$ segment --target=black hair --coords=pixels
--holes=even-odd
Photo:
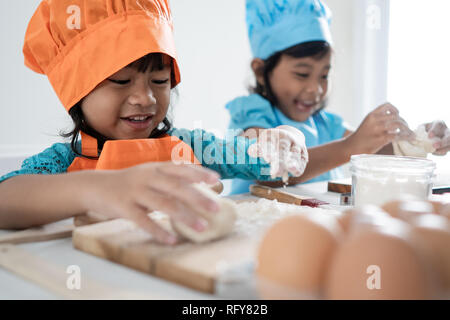
[[[79,156],[90,159],[98,159],[98,157],[83,155],[81,150],[78,150],[76,145],[81,131],[97,139],[98,145],[98,150],[100,153],[105,142],[110,139],[104,136],[88,125],[85,121],[81,106],[83,99],[82,99],[69,110],[69,114],[73,121],[74,125],[73,130],[65,133],[63,132],[59,134],[65,138],[71,138],[71,148],[74,153]],[[145,73],[151,65],[151,71],[160,70],[164,69],[167,65],[167,56],[161,53],[151,53],[131,63],[127,67],[138,69],[138,72]],[[151,132],[149,138],[157,138],[168,132],[172,127],[172,123],[166,116],[162,122]],[[173,63],[172,59],[170,59],[170,63],[172,76],[172,82],[175,81]]]
[[[331,52],[331,47],[328,42],[322,41],[311,41],[292,46],[284,50],[275,53],[265,60],[262,72],[265,85],[261,84],[256,80],[256,87],[250,87],[249,91],[260,95],[269,101],[274,106],[278,106],[278,101],[272,90],[269,79],[269,74],[273,71],[280,61],[282,56],[285,55],[296,58],[312,57],[313,59],[320,60],[330,52]],[[322,105],[322,106],[317,112],[324,108],[325,104]]]

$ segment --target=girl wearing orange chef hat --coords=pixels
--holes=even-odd
[[[171,91],[180,81],[180,73],[176,58],[171,11],[167,0],[43,0],[31,19],[26,33],[23,51],[26,65],[36,72],[46,75],[63,105],[74,121],[74,129],[66,136],[71,138],[71,143],[57,143],[41,153],[24,160],[21,169],[0,177],[0,228],[21,228],[39,225],[91,212],[112,218],[123,217],[133,221],[161,242],[175,243],[177,238],[154,223],[148,213],[158,209],[199,231],[208,227],[201,217],[198,210],[218,211],[218,205],[199,193],[191,184],[201,182],[216,183],[219,177],[267,180],[289,173],[294,176],[301,175],[308,160],[302,132],[285,126],[269,130],[257,140],[237,136],[223,141],[201,130],[174,129],[167,117]],[[287,154],[293,159],[284,169],[279,165],[275,171],[270,166]],[[269,144],[276,147],[270,155],[260,150]]]

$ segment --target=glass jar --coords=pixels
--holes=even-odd
[[[435,163],[430,160],[420,158],[364,154],[351,156],[351,162],[350,171],[352,174],[352,199],[355,206],[367,204],[382,205],[388,201],[398,198],[404,195],[409,195],[422,200],[427,200],[432,188],[432,180],[434,171],[436,167]]]

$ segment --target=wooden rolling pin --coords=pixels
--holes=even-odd
[[[250,191],[253,195],[271,200],[276,200],[280,202],[291,204],[306,206],[313,207],[318,207],[324,205],[328,205],[328,202],[323,201],[309,197],[300,196],[268,187],[259,185],[250,185]]]
[[[51,224],[40,227],[32,228],[21,231],[19,231],[0,236],[0,244],[17,244],[35,242],[46,241],[71,237],[74,226],[72,225],[57,225]]]

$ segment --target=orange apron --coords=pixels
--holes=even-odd
[[[112,140],[106,141],[104,145],[98,160],[81,157],[76,157],[69,167],[67,171],[71,172],[83,170],[115,170],[122,169],[148,162],[155,162],[172,161],[175,163],[188,163],[200,165],[200,163],[195,156],[191,147],[176,137],[167,135],[162,136],[164,137],[158,138],[123,140]],[[98,156],[97,140],[81,131],[82,154],[87,156],[96,157]]]

